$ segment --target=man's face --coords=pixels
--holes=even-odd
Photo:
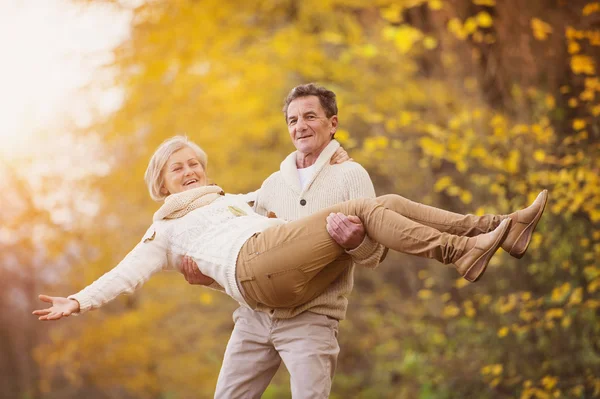
[[[331,139],[337,128],[337,116],[335,115],[328,119],[317,96],[308,96],[295,99],[289,104],[287,112],[287,123],[290,136],[297,150],[304,154],[318,154],[327,146]]]

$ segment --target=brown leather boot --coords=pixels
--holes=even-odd
[[[489,261],[506,237],[510,229],[511,219],[507,218],[500,223],[496,229],[488,233],[479,235],[468,239],[475,240],[475,244],[473,248],[462,255],[454,263],[459,273],[467,280],[471,282],[477,281],[485,271]]]
[[[513,222],[507,237],[502,244],[502,248],[512,256],[519,259],[523,257],[529,245],[533,233],[537,224],[541,217],[546,205],[548,197],[548,190],[543,190],[532,204],[526,208],[508,215]]]

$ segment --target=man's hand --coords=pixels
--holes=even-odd
[[[341,213],[331,213],[327,218],[327,230],[331,237],[342,247],[347,250],[351,250],[357,248],[362,242],[366,234],[362,221],[358,217],[353,215],[347,216]]]
[[[343,163],[347,161],[353,161],[353,159],[349,157],[349,154],[345,151],[343,147],[339,147],[336,151],[332,156],[330,160],[330,164],[332,165],[339,164]]]
[[[203,274],[199,269],[197,265],[192,258],[185,256],[182,260],[180,269],[186,280],[188,284],[210,286],[215,280]]]

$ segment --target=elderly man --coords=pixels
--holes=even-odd
[[[241,306],[233,314],[235,325],[226,350],[214,398],[260,398],[283,360],[290,374],[291,388],[293,399],[310,398],[328,398],[339,352],[337,337],[339,320],[345,319],[349,295],[353,287],[354,263],[375,269],[382,257],[385,248],[369,240],[358,217],[337,214],[328,216],[327,229],[334,240],[346,250],[347,254],[335,261],[347,264],[347,270],[336,279],[323,294],[302,306],[290,309],[272,309],[260,307],[254,310]],[[354,161],[330,166],[329,160],[340,145],[333,138],[338,126],[336,97],[333,92],[312,83],[295,87],[287,97],[283,108],[290,136],[297,150],[288,156],[281,164],[280,169],[265,180],[257,194],[255,205],[257,212],[266,215],[273,211],[280,219],[293,220],[350,199],[375,196],[373,185],[365,169]],[[182,268],[189,283],[208,285],[215,288],[212,280],[200,274],[187,260]]]

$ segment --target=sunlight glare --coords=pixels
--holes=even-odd
[[[127,18],[108,7],[81,8],[66,0],[46,0],[42,2],[34,0],[4,3],[0,19],[0,46],[3,52],[3,61],[0,65],[0,157],[24,151],[30,145],[34,145],[35,134],[57,123],[57,119],[68,117],[77,118],[74,112],[81,112],[81,95],[78,91],[84,85],[89,82],[94,71],[101,63],[110,61],[110,49],[127,35]],[[101,102],[106,99],[95,99]]]

